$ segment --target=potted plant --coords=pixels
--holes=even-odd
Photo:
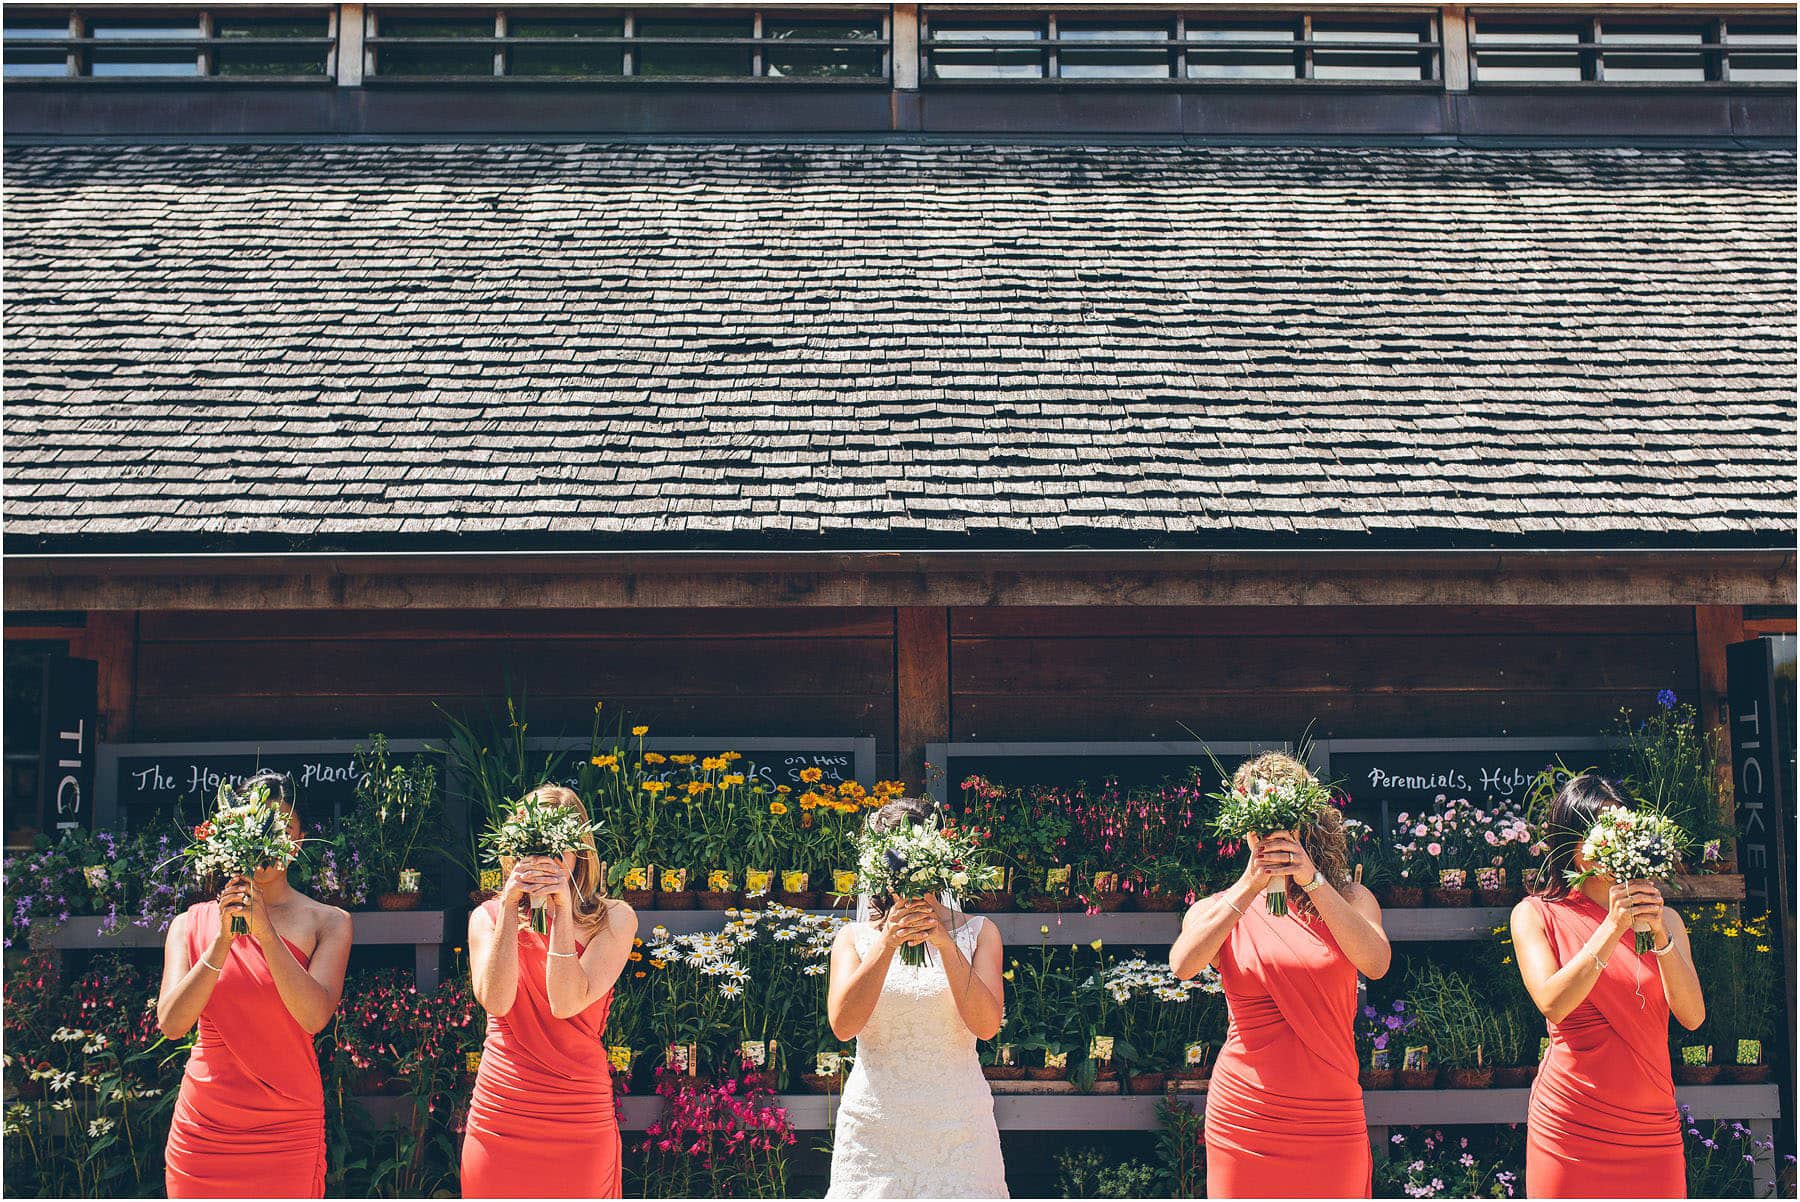
[[[1447,1085],[1452,1088],[1487,1088],[1493,1081],[1492,1045],[1496,1034],[1492,1012],[1468,978],[1427,960],[1416,964],[1408,980],[1408,993],[1422,1032],[1432,1040]]]
[[[700,909],[712,911],[723,911],[741,904],[742,896],[737,887],[737,874],[732,868],[713,868],[708,871],[704,889],[696,891],[695,900]]]
[[[1013,909],[1012,870],[999,865],[988,865],[981,870],[979,887],[963,898],[963,908],[970,912],[1003,912]]]
[[[984,1044],[982,1063],[984,1077],[990,1081],[1015,1081],[1024,1079],[1026,1071],[1021,1050],[1017,1044],[1012,1042],[993,1042]],[[1004,1029],[998,1039],[1007,1041],[1010,1037]]]
[[[1687,908],[1691,948],[1697,970],[1707,985],[1705,1033],[1715,1052],[1710,1065],[1718,1070],[1714,1077],[1721,1083],[1758,1083],[1767,1079],[1770,1071],[1763,1054],[1764,1041],[1774,1029],[1780,1011],[1778,986],[1767,915],[1741,918],[1738,906],[1712,901]]]
[[[1719,1078],[1721,1066],[1712,1063],[1713,1049],[1711,1045],[1684,1045],[1678,1049],[1678,1055],[1673,1061],[1671,1067],[1674,1082],[1678,1085],[1711,1085]]]
[[[1416,1028],[1416,1017],[1409,1011],[1405,999],[1395,999],[1381,1008],[1369,1002],[1361,1007],[1355,1026],[1355,1033],[1360,1061],[1364,1066],[1358,1073],[1363,1089],[1390,1089],[1395,1087],[1399,1055]]]
[[[1132,908],[1141,912],[1176,912],[1185,908],[1188,898],[1196,892],[1194,874],[1182,858],[1174,855],[1163,855],[1150,860],[1135,876],[1136,887],[1131,896]]]
[[[420,754],[404,765],[391,756],[385,735],[371,734],[368,748],[358,746],[353,753],[354,803],[344,825],[346,836],[356,845],[366,865],[379,908],[386,910],[414,909],[420,902],[420,875],[414,862],[418,856],[442,854],[442,810],[435,765]]]
[[[1084,892],[1084,899],[1093,908],[1103,912],[1115,912],[1123,909],[1128,898],[1121,888],[1120,873],[1110,870],[1099,870],[1091,875],[1089,888]]]
[[[1436,1084],[1439,1070],[1430,1063],[1430,1046],[1419,1044],[1406,1046],[1401,1051],[1401,1066],[1397,1071],[1397,1078],[1401,1088],[1411,1090],[1424,1090],[1433,1088]]]
[[[820,1094],[833,1094],[841,1092],[843,1081],[848,1072],[847,1058],[840,1050],[816,1053],[812,1072],[801,1074],[800,1081],[809,1092]]]

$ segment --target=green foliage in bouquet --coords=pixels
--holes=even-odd
[[[1576,889],[1588,879],[1604,876],[1619,884],[1635,881],[1664,881],[1673,879],[1679,869],[1687,835],[1672,818],[1653,808],[1628,809],[1619,805],[1602,809],[1580,846],[1580,854],[1593,865],[1584,871],[1571,868],[1564,873],[1571,887]],[[1652,933],[1647,928],[1635,930],[1635,948],[1640,955],[1650,950],[1653,943]]]
[[[1252,834],[1261,837],[1277,832],[1300,832],[1332,805],[1330,788],[1310,780],[1273,782],[1257,778],[1241,788],[1230,786],[1229,776],[1225,776],[1227,784],[1215,798],[1219,808],[1213,825],[1217,837],[1224,842],[1239,843]],[[1287,913],[1285,884],[1278,879],[1266,893],[1269,913],[1279,915]]]
[[[862,886],[871,897],[907,899],[936,898],[943,893],[957,898],[966,895],[976,874],[986,871],[987,859],[984,850],[970,831],[940,822],[935,815],[919,823],[906,818],[888,830],[865,829],[859,849],[857,872]],[[904,963],[917,967],[926,964],[926,949],[922,946],[904,946],[899,950]]]
[[[549,802],[532,792],[510,805],[501,816],[490,824],[483,837],[485,857],[493,864],[535,856],[559,857],[565,854],[584,850],[587,838],[602,828],[599,822],[584,822],[575,810]],[[541,934],[549,930],[544,908],[534,902],[531,915],[531,928]]]
[[[288,815],[277,805],[266,782],[255,781],[242,788],[221,780],[212,813],[192,830],[192,841],[178,853],[197,882],[212,882],[240,875],[247,876],[266,866],[287,866],[297,858],[301,845],[288,831]],[[249,926],[243,917],[235,914],[231,921],[231,934],[247,934]]]

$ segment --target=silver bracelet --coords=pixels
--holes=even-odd
[[[222,973],[224,966],[214,965],[208,960],[203,955],[200,959],[200,963],[217,973]]]
[[[1241,918],[1246,916],[1245,910],[1241,909],[1231,902],[1229,898],[1221,894],[1221,899]]]
[[[577,953],[565,953],[557,952],[553,950],[547,949],[547,954],[552,957],[569,958],[577,958]]]
[[[1651,954],[1659,958],[1667,955],[1674,949],[1674,941],[1672,932],[1668,933],[1667,942],[1660,948],[1653,947],[1649,949]]]
[[[1591,958],[1596,965],[1598,970],[1602,973],[1606,970],[1607,962],[1600,959],[1597,953],[1591,954]]]

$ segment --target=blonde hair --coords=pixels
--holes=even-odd
[[[1300,842],[1325,880],[1342,893],[1352,882],[1342,812],[1332,805],[1297,832]],[[1260,780],[1275,784],[1318,783],[1318,778],[1297,758],[1282,752],[1265,752],[1238,765],[1232,776],[1232,788],[1246,790],[1253,781]],[[1290,888],[1287,895],[1290,908],[1303,912],[1316,912],[1303,889]]]
[[[582,835],[583,848],[577,852],[571,879],[574,919],[577,926],[591,933],[604,927],[608,918],[602,867],[591,832]],[[576,811],[584,824],[591,821],[588,810],[577,793],[567,787],[545,783],[533,790],[526,798]],[[503,857],[501,863],[502,875],[510,874],[515,862],[511,857]],[[528,906],[529,900],[521,898],[521,905]]]

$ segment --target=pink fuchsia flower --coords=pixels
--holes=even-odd
[[[1442,845],[1436,842],[1428,843],[1426,850],[1429,854],[1434,857],[1440,856],[1442,852]]]

